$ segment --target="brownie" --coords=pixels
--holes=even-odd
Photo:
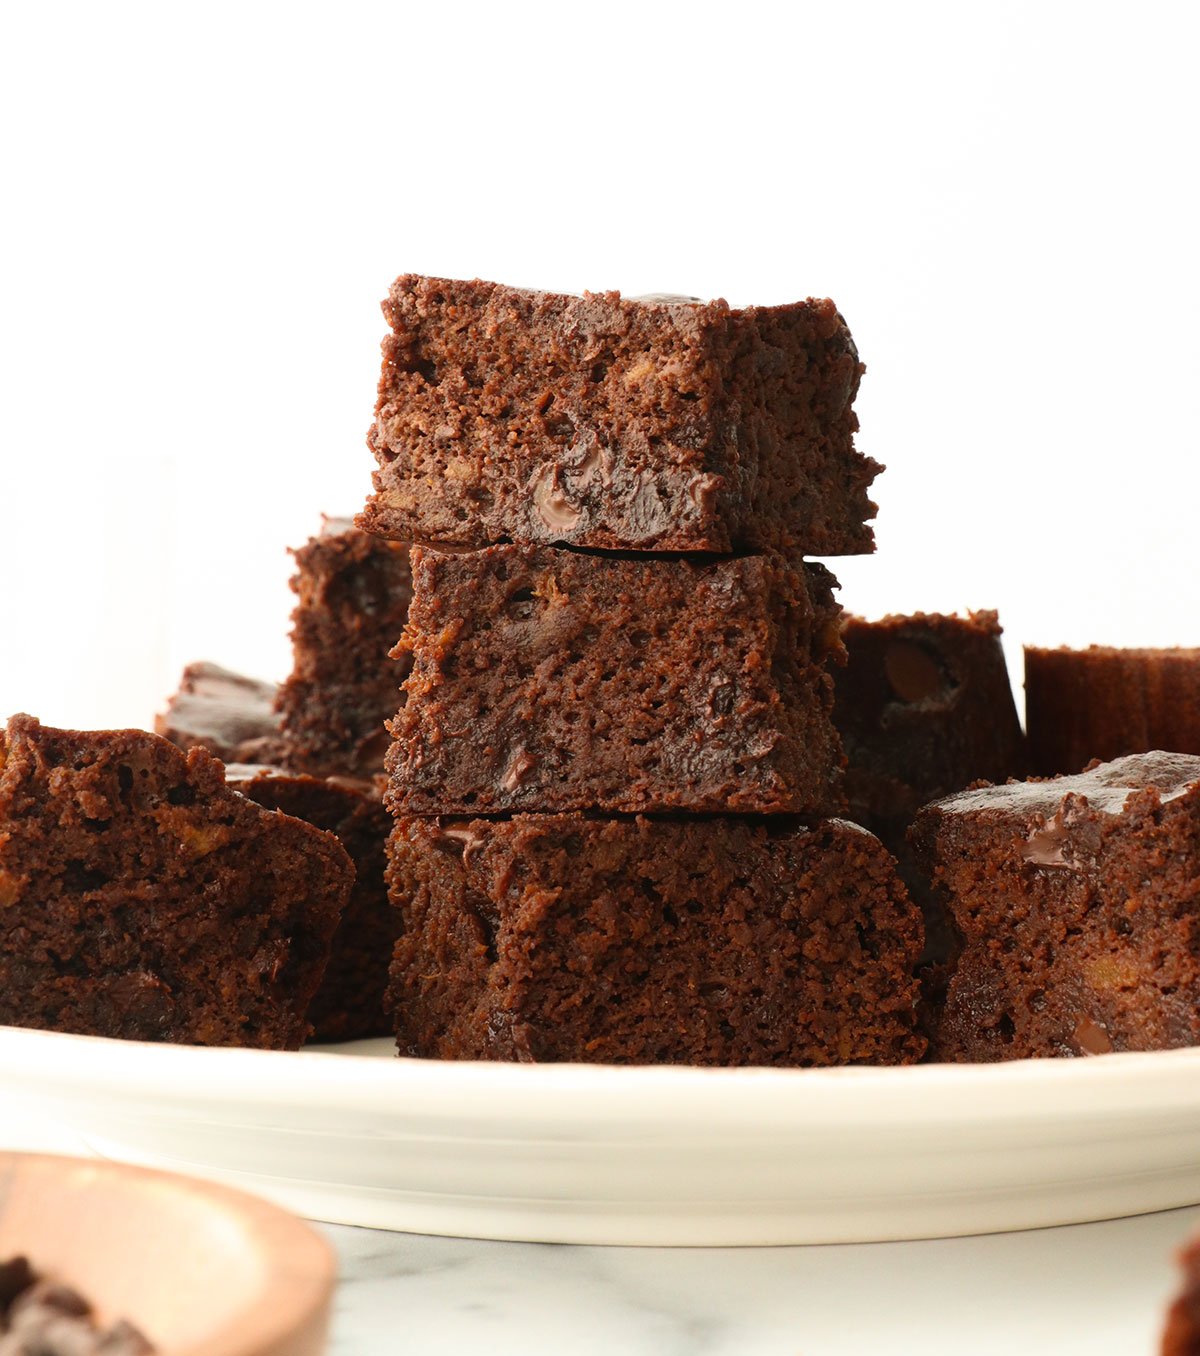
[[[155,731],[182,748],[203,747],[226,762],[280,762],[286,754],[275,708],[278,686],[242,675],[211,662],[201,661],[185,667],[178,691],[169,699],[166,711],[155,718]]]
[[[340,777],[319,778],[274,767],[232,764],[226,767],[226,783],[261,806],[301,819],[336,835],[355,866],[355,882],[333,940],[329,963],[307,1014],[316,1041],[341,1041],[387,1034],[390,1028],[383,1001],[390,959],[397,931],[397,917],[388,902],[384,878],[386,841],[392,821],[382,805],[380,781]]]
[[[1184,1275],[1183,1287],[1168,1311],[1161,1347],[1161,1356],[1200,1356],[1200,1239],[1194,1239],[1178,1256]]]
[[[1045,775],[1077,772],[1093,759],[1109,760],[1124,755],[1159,749],[1200,755],[1200,649],[1124,649],[1094,646],[1085,650],[1025,648],[1026,715],[1032,770]]]
[[[831,722],[832,688],[825,661],[841,651],[832,576],[818,564],[795,568],[776,555],[711,560],[599,556],[566,550],[509,545],[468,554],[413,549],[414,596],[403,645],[414,657],[404,705],[391,724],[389,806],[397,813],[491,813],[513,810],[824,812],[840,806],[840,746]]]
[[[289,765],[308,772],[368,776],[381,771],[388,740],[384,725],[397,709],[399,688],[407,673],[407,659],[388,657],[404,628],[411,592],[407,546],[359,532],[347,519],[325,519],[322,533],[294,552],[297,569],[290,584],[299,599],[292,616],[293,670],[277,696]]]
[[[850,818],[877,834],[896,858],[910,892],[926,907],[927,961],[947,961],[954,948],[953,936],[914,868],[905,835],[919,807],[979,780],[998,781],[1025,774],[1024,741],[1000,640],[1001,630],[995,611],[977,611],[966,616],[927,614],[889,616],[874,622],[850,616],[842,628],[848,663],[835,675],[834,721],[843,742],[847,761],[845,784]]]
[[[104,1326],[98,1321],[91,1303],[73,1288],[46,1278],[39,1279],[25,1257],[19,1256],[0,1263],[0,1356],[151,1356],[157,1350],[141,1332],[125,1319]]]
[[[226,786],[223,765],[201,747],[185,753],[167,740],[141,730],[70,732],[43,727],[30,716],[13,716],[0,742],[0,1023],[105,1036],[202,1044],[297,1048],[309,1031],[305,1013],[327,964],[332,937],[352,884],[353,868],[336,837],[290,816],[264,810]]]
[[[792,554],[839,555],[873,551],[868,488],[881,466],[855,451],[853,403],[863,369],[845,322],[828,299],[741,309],[679,297],[622,298],[618,292],[573,296],[409,275],[396,280],[382,308],[392,331],[384,341],[376,418],[368,439],[378,463],[373,496],[357,522],[367,530],[394,539],[475,547],[511,541],[611,549],[711,551],[776,548]]]
[[[962,948],[931,1043],[935,1059],[979,1061],[1159,1049],[1200,1044],[1200,783],[1200,757],[1153,751],[1098,765],[1078,775],[971,789],[923,808],[911,832],[917,858],[946,904],[962,937]]]
[[[517,815],[508,820],[399,818],[389,844],[389,889],[404,922],[391,973],[400,1052],[445,1059],[744,1065],[896,1064],[915,1061],[925,1048],[915,1023],[914,964],[921,946],[921,921],[879,840],[842,820],[807,828],[783,817],[755,821],[743,818],[602,818],[570,815]]]

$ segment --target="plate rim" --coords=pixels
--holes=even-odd
[[[668,1117],[676,1123],[692,1108],[714,1114],[721,1133],[753,1119],[788,1126],[799,1112],[815,1129],[875,1111],[891,1122],[975,1121],[983,1116],[1037,1124],[1067,1115],[1103,1113],[1113,1119],[1141,1119],[1155,1110],[1200,1111],[1200,1046],[1149,1052],[1117,1052],[1092,1057],[886,1067],[858,1066],[816,1069],[666,1065],[537,1064],[388,1058],[348,1046],[313,1048],[295,1052],[132,1041],[0,1025],[0,1072],[11,1090],[19,1086],[55,1100],[112,1089],[116,1078],[126,1096],[145,1094],[158,1101],[237,1103],[247,1110],[312,1104],[317,1095],[344,1109],[363,1108],[419,1119],[424,1114],[475,1115],[482,1125],[514,1117],[513,1099],[519,1099],[521,1120],[589,1121],[607,1127]]]

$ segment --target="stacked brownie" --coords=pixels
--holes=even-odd
[[[430,1057],[805,1065],[908,1062],[919,1056],[913,969],[921,944],[920,918],[878,839],[840,819],[842,749],[832,723],[830,662],[842,656],[833,576],[803,558],[871,550],[869,484],[879,467],[855,451],[853,401],[862,369],[845,323],[829,301],[740,310],[678,297],[564,296],[408,276],[392,286],[376,422],[369,437],[380,466],[360,527],[413,548],[411,611],[396,655],[411,664],[388,755],[389,887],[401,920],[390,989],[401,1051]]]
[[[308,1008],[308,1020],[316,1040],[344,1040],[383,1034],[390,1028],[383,1001],[396,925],[384,883],[384,847],[391,821],[380,798],[387,721],[395,713],[407,665],[389,654],[405,623],[410,595],[408,548],[356,530],[348,520],[326,518],[320,534],[294,553],[293,673],[279,689],[207,663],[190,665],[155,728],[182,748],[201,746],[225,760],[227,785],[258,805],[302,819],[337,836],[354,864],[355,878],[320,987]]]

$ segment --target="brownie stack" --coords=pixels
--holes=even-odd
[[[485,284],[403,277],[391,289],[377,417],[369,437],[380,467],[359,527],[413,548],[411,610],[397,654],[412,664],[388,753],[388,886],[402,922],[389,990],[402,1053],[448,1058],[811,1065],[908,1062],[920,1056],[912,972],[921,944],[921,922],[878,839],[840,819],[842,750],[832,723],[831,661],[842,656],[834,578],[804,557],[872,550],[868,487],[879,467],[855,451],[853,402],[862,369],[845,323],[828,300],[741,310],[679,297],[558,296]]]

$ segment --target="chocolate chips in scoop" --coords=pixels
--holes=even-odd
[[[0,1264],[0,1356],[151,1356],[157,1350],[141,1332],[125,1319],[105,1326],[96,1321],[92,1305],[73,1288],[51,1280],[38,1278],[26,1258],[18,1256]]]

